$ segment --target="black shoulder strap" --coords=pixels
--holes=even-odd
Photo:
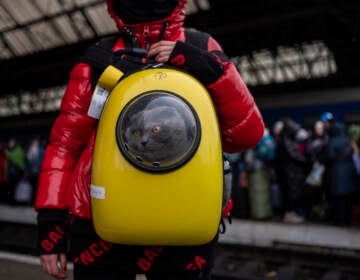
[[[192,44],[192,45],[202,49],[207,50],[208,48],[208,43],[210,36],[209,34],[199,31],[185,29],[185,38],[187,43]]]
[[[113,37],[109,37],[101,39],[97,44],[93,45],[86,49],[84,53],[80,58],[80,62],[84,62],[89,64],[94,67],[101,69],[105,69],[111,62],[111,50],[112,46],[116,43],[117,38],[114,35]]]
[[[92,76],[91,81],[93,86],[96,86],[97,81],[101,74],[106,68],[108,66],[113,62],[113,55],[112,48],[120,37],[119,34],[107,37],[101,39],[98,43],[91,46],[85,50],[84,54],[80,57],[79,61],[90,64],[93,68]],[[131,48],[132,45],[130,41],[127,37],[121,37],[124,42],[126,48]]]
[[[80,58],[79,61],[90,64],[93,68],[92,81],[92,85],[95,86],[98,79],[101,74],[113,61],[114,52],[112,52],[112,48],[120,37],[118,33],[117,35],[115,35],[103,38],[96,44],[89,47]],[[210,35],[206,33],[198,31],[190,30],[185,30],[185,36],[186,42],[202,49],[207,50],[208,46],[208,42]],[[132,48],[132,43],[129,38],[125,36],[120,38],[124,40],[125,48]]]
[[[113,35],[113,36],[102,38],[98,43],[93,45],[88,48],[80,58],[80,62],[88,63],[93,66],[99,68],[103,70],[112,62],[112,58],[113,54],[112,49],[118,39],[120,38],[119,35]],[[126,48],[131,48],[131,42],[125,37],[121,37],[124,42]]]

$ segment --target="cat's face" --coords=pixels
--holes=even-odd
[[[188,148],[190,144],[187,136],[187,132],[185,122],[176,109],[168,106],[160,106],[139,112],[130,118],[130,124],[125,132],[125,142],[131,151],[146,161],[155,162],[159,162],[165,160],[171,160],[184,153]]]

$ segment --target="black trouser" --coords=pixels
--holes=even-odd
[[[115,270],[93,267],[87,267],[80,265],[74,265],[74,280],[135,280],[136,274],[131,272]],[[147,280],[210,280],[211,278],[210,271],[206,270],[207,271],[162,271],[150,272],[146,273]]]
[[[341,226],[347,226],[351,225],[352,209],[352,194],[348,195],[334,196],[330,196],[330,209],[331,221],[334,225]]]
[[[148,280],[209,280],[211,268],[213,267],[215,258],[218,235],[216,235],[212,241],[206,244],[194,246],[144,246],[117,244],[112,244],[102,240],[96,233],[93,227],[92,221],[80,218],[75,218],[70,229],[70,256],[74,264],[74,280],[135,280],[135,273],[145,273]]]

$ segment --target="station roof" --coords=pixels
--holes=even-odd
[[[248,0],[244,1],[232,0],[188,0],[187,9],[188,16],[185,25],[209,32],[220,42],[226,52],[235,62],[244,78],[255,94],[260,94],[275,90],[279,92],[310,88],[320,88],[358,85],[360,81],[357,73],[360,60],[360,2],[355,0],[340,1],[330,0]],[[115,24],[107,13],[104,0],[1,0],[0,5],[0,74],[1,94],[23,90],[28,90],[65,84],[71,67],[77,60],[85,48],[102,37],[116,32]]]

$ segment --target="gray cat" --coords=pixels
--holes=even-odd
[[[175,108],[168,106],[159,106],[153,108],[138,112],[130,118],[128,127],[125,132],[125,141],[131,152],[135,153],[138,159],[148,162],[159,162],[161,167],[161,161],[170,161],[175,159],[179,156],[184,154],[188,151],[192,144],[192,139],[188,134],[189,129],[180,113]],[[229,162],[225,160],[224,165],[223,192],[223,208],[226,206],[231,196],[232,175]]]
[[[158,162],[172,160],[185,153],[191,144],[191,142],[188,138],[186,125],[184,120],[177,110],[175,108],[168,106],[160,106],[138,112],[130,118],[130,123],[125,132],[125,141],[130,150],[134,153],[142,160],[149,162]]]

